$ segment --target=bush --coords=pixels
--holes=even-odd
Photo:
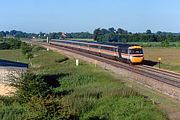
[[[0,43],[0,50],[10,49],[11,48],[10,44],[3,42],[4,43]]]
[[[19,79],[15,77],[12,76],[10,81],[8,82],[12,83],[9,85],[16,87],[17,89],[15,96],[14,96],[12,100],[7,97],[1,98],[0,101],[5,101],[5,102],[4,106],[6,110],[9,107],[7,106],[12,106],[13,109],[13,107],[12,103],[15,102],[16,102],[22,105],[21,107],[24,108],[26,108],[26,111],[24,111],[20,109],[22,111],[17,110],[18,113],[16,114],[20,115],[20,118],[31,120],[35,120],[33,119],[40,120],[47,120],[52,119],[56,120],[63,119],[70,119],[75,117],[75,115],[70,113],[67,104],[66,105],[60,104],[62,103],[61,100],[62,97],[57,95],[57,96],[53,93],[51,84],[46,81],[46,79],[45,75],[36,75],[32,73],[28,72],[23,74],[22,74],[20,78]],[[0,111],[0,115],[2,114],[3,116],[7,114],[7,117],[11,117],[11,118],[15,115],[10,115],[11,111],[10,110],[6,112],[5,113]]]
[[[32,60],[30,59],[34,57],[34,56],[32,52],[33,51],[33,47],[23,42],[21,45],[22,54],[25,55],[26,55],[26,57],[30,60]]]
[[[19,101],[20,99],[20,102],[27,102],[32,98],[30,97],[37,96],[46,96],[50,91],[50,87],[44,80],[41,75],[36,75],[32,73],[26,72],[28,73],[24,73],[21,77],[22,78],[16,79],[12,78],[10,82],[11,84],[11,86],[13,86],[17,88],[16,94],[18,98]]]
[[[51,119],[55,120],[68,119],[75,118],[75,116],[74,115],[69,113],[68,109],[68,105],[64,106],[61,103],[61,98],[59,97],[57,97],[49,95],[46,97],[35,97],[37,96],[32,97],[30,101],[28,102],[27,107],[29,111],[27,117],[28,119],[37,120],[53,120]]]
[[[162,47],[168,47],[169,45],[169,44],[168,40],[164,40],[166,41],[162,41],[161,44]]]
[[[19,49],[21,45],[21,41],[20,41],[16,39],[9,39],[8,42],[11,47],[9,48],[12,49]]]
[[[32,47],[29,45],[23,42],[21,45],[21,49],[23,54],[25,55],[32,52]]]
[[[8,38],[2,38],[1,42],[2,41],[0,44],[0,50],[9,49],[19,49],[21,45],[21,41],[20,41],[16,39],[11,38],[7,39]]]

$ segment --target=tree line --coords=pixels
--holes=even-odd
[[[59,32],[45,33],[42,32],[38,33],[28,33],[20,31],[12,30],[10,31],[0,31],[0,38],[6,37],[7,38],[35,38],[46,39],[48,37],[52,39],[68,38],[74,38],[87,39],[91,39],[93,38],[93,34],[92,34],[88,32],[84,32],[68,33]],[[65,36],[62,35],[65,34]]]
[[[159,31],[155,33],[152,33],[151,30],[147,30],[146,32],[142,33],[133,33],[128,31],[121,28],[116,29],[112,27],[113,28],[104,29],[106,28],[98,28],[94,30],[93,34],[88,32],[79,32],[71,33],[67,33],[66,32],[64,37],[63,35],[64,33],[62,32],[42,33],[44,32],[36,33],[28,33],[20,31],[13,30],[11,31],[1,31],[0,34],[0,38],[5,37],[12,38],[10,37],[17,38],[36,38],[45,39],[48,37],[51,39],[67,39],[71,38],[71,39],[75,38],[86,39],[94,39],[95,41],[102,42],[120,42],[124,43],[131,42],[180,42],[180,33],[163,32]]]
[[[129,32],[126,30],[119,28],[117,30],[113,28],[105,29],[98,28],[94,30],[94,39],[99,42],[120,42],[124,43],[131,42],[161,42],[165,41],[172,42],[180,42],[180,32],[179,34],[177,33],[163,32],[159,31],[155,33],[152,33],[151,30],[147,30],[146,32],[142,33],[133,33]]]

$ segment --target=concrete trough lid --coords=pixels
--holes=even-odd
[[[28,64],[24,63],[17,62],[6,60],[4,60],[0,59],[0,69],[27,69],[28,68]]]

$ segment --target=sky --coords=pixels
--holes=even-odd
[[[131,32],[144,32],[148,29],[150,29],[154,32],[161,31],[173,32],[180,33],[180,0],[0,0],[0,31],[7,31],[15,29],[16,30],[20,30],[26,32],[36,32],[34,33],[44,32],[48,33],[49,32],[90,32],[92,33],[94,29],[99,28],[105,28],[114,27],[115,29],[122,28]]]

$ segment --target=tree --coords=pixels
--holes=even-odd
[[[21,46],[22,53],[25,55],[32,52],[32,47],[29,45],[25,43],[22,43]]]
[[[146,34],[152,34],[151,30],[147,29],[149,30],[146,30]]]
[[[163,33],[161,31],[156,31],[158,32],[155,34],[160,35]]]
[[[101,28],[101,35],[103,35],[111,33],[109,30],[103,28],[102,30]]]
[[[116,32],[118,34],[128,34],[128,31],[124,30],[125,29],[118,28]]]
[[[115,34],[116,31],[113,27],[108,29],[110,33]]]
[[[95,29],[93,33],[94,33],[94,40],[98,41],[99,34],[100,36],[101,34],[101,30],[102,29],[98,28],[96,29]]]
[[[7,34],[3,31],[0,32],[0,37],[5,37],[6,35]]]

